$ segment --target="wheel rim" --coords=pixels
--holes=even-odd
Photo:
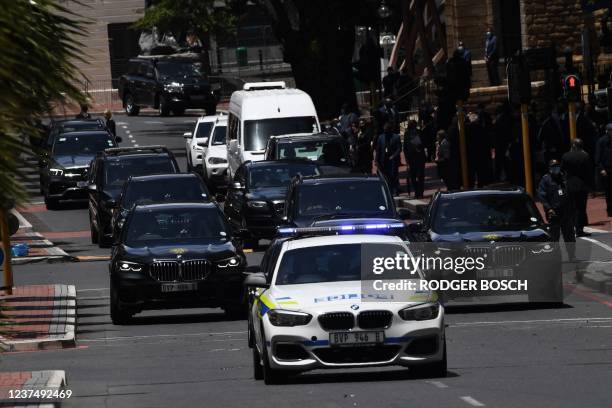
[[[133,99],[131,96],[127,96],[126,99],[126,109],[128,112],[132,112],[133,110]]]

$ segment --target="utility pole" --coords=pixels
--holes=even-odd
[[[5,208],[0,208],[0,232],[2,236],[2,249],[4,253],[3,267],[4,283],[4,288],[7,294],[10,295],[12,294],[13,282],[11,259],[10,234],[7,219],[8,212]]]

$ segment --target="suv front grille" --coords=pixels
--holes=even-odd
[[[202,280],[206,278],[210,270],[209,262],[205,260],[192,260],[188,261],[157,261],[151,264],[150,269],[150,276],[154,279],[161,282],[186,281],[193,281]]]
[[[353,328],[355,323],[354,314],[347,312],[333,312],[320,315],[318,318],[319,323],[323,329],[327,331],[334,330],[348,330]]]
[[[386,328],[390,326],[392,321],[393,315],[391,312],[383,310],[379,311],[373,310],[375,311],[367,311],[361,312],[358,316],[358,326],[363,329],[379,329]]]
[[[326,363],[335,364],[367,363],[386,362],[391,360],[396,357],[402,346],[392,345],[379,345],[381,346],[361,347],[355,347],[321,348],[313,350],[313,353],[322,361]]]
[[[78,180],[85,180],[87,179],[88,169],[87,167],[82,167],[80,168],[67,168],[64,173],[64,177],[70,179],[77,181]]]
[[[505,267],[516,266],[523,262],[526,257],[526,251],[524,247],[519,245],[504,245],[496,248],[494,254],[494,261],[496,266],[501,266]]]

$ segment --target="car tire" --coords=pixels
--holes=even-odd
[[[158,104],[158,108],[159,116],[163,117],[169,115],[170,111],[169,107],[168,107],[164,96],[160,94]]]
[[[205,109],[205,112],[207,116],[215,115],[216,113],[216,109],[217,105],[216,103],[208,105]]]
[[[90,216],[90,223],[91,239],[91,243],[94,244],[98,244],[99,240],[98,232],[94,226],[94,225]]]
[[[140,108],[136,105],[135,106],[134,100],[132,95],[128,93],[128,94],[125,95],[124,99],[124,103],[125,111],[128,116],[137,116],[139,113]]]
[[[275,369],[271,368],[268,355],[267,346],[265,340],[265,335],[262,326],[262,338],[263,358],[263,362],[262,367],[264,384],[268,385],[272,385],[281,383],[282,378],[280,371]]]
[[[260,380],[264,379],[264,376],[263,367],[261,363],[261,359],[260,355],[256,346],[254,346],[253,348],[252,346],[253,368],[253,376],[255,380]]]
[[[59,204],[59,200],[56,198],[51,198],[45,195],[44,198],[44,202],[47,210],[58,210],[60,206]]]
[[[413,370],[417,373],[419,377],[424,378],[443,378],[447,376],[447,353],[446,340],[444,340],[443,345],[444,348],[442,360],[413,367]]]
[[[125,309],[121,306],[118,294],[114,285],[111,281],[110,290],[110,312],[112,323],[116,325],[122,325],[130,323],[133,313]]]

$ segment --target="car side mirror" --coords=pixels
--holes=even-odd
[[[412,233],[420,233],[424,232],[424,226],[422,222],[417,222],[409,224],[408,225],[408,231]]]
[[[115,139],[116,143],[121,143],[123,141],[122,137],[118,136],[116,136]]]
[[[116,208],[118,204],[116,200],[114,199],[108,199],[105,204],[107,209],[111,209]]]
[[[405,208],[398,208],[397,211],[398,217],[402,220],[407,220],[411,218],[411,211]]]
[[[97,191],[97,187],[96,184],[89,184],[87,187],[87,188],[90,192],[94,192]]]
[[[183,134],[183,138],[188,139],[192,138],[192,133],[190,132],[186,132]]]
[[[257,288],[269,288],[270,286],[264,274],[260,272],[254,272],[247,275],[244,282],[244,286],[248,287]],[[249,269],[247,266],[247,271]]]

